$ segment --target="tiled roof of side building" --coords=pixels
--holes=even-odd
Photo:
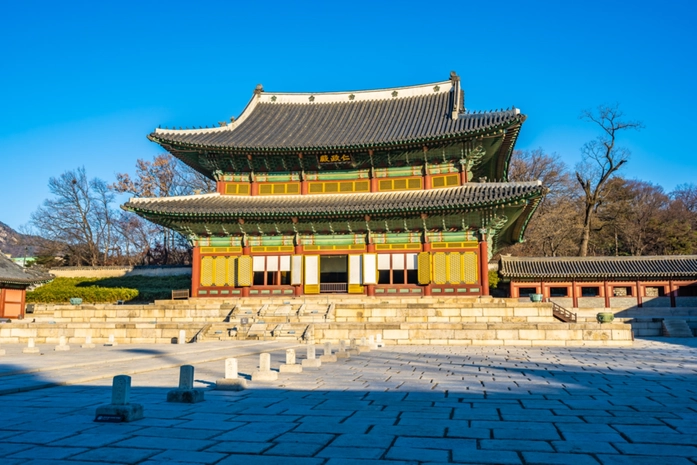
[[[502,276],[509,278],[602,278],[625,279],[650,278],[697,278],[697,255],[677,255],[675,256],[604,257],[523,257],[501,256],[499,271]]]
[[[18,265],[1,253],[0,254],[0,284],[8,284],[27,285],[51,281],[54,277],[52,275],[28,268],[24,268]]]
[[[305,94],[272,93],[257,91],[243,113],[235,122],[216,128],[179,130],[157,129],[148,137],[158,143],[184,146],[267,151],[294,151],[345,148],[361,148],[399,145],[408,142],[423,142],[447,139],[470,134],[474,135],[519,125],[526,119],[517,109],[479,113],[464,112],[463,94],[460,90],[459,79],[456,75],[452,80],[417,86],[367,91]]]
[[[124,205],[125,209],[141,213],[195,217],[232,217],[245,218],[282,217],[357,216],[387,212],[406,213],[418,213],[441,212],[451,209],[471,209],[506,204],[522,200],[539,197],[546,192],[546,188],[539,182],[503,183],[472,183],[461,186],[441,189],[352,194],[293,195],[281,196],[227,196],[216,193],[190,196],[159,198],[134,198]]]

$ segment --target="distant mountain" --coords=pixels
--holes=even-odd
[[[0,252],[11,255],[12,257],[35,256],[44,245],[50,244],[50,241],[37,236],[27,235],[19,233],[4,223],[0,222]]]

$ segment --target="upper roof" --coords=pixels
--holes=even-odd
[[[51,281],[53,277],[52,275],[29,268],[24,268],[18,265],[1,253],[0,254],[0,284],[7,284],[24,285],[28,286],[32,284]]]
[[[154,198],[133,198],[124,205],[125,209],[145,214],[153,214],[194,217],[260,218],[299,217],[353,217],[381,213],[417,214],[462,209],[473,209],[506,204],[543,195],[546,189],[538,181],[514,183],[471,183],[456,187],[439,189],[367,193],[269,196],[230,196],[217,193],[189,196]]]
[[[499,271],[503,277],[512,278],[602,278],[625,279],[650,278],[680,278],[697,277],[697,256],[693,255],[673,256],[590,257],[523,257],[501,256]]]
[[[452,72],[450,80],[415,86],[363,91],[319,93],[280,93],[266,92],[259,86],[241,116],[232,123],[209,129],[157,129],[147,137],[163,145],[183,148],[206,148],[236,151],[285,151],[302,152],[357,148],[385,147],[452,139],[466,135],[487,133],[521,123],[526,118],[516,109],[479,113],[469,113],[464,110],[464,94],[460,89],[460,78]]]

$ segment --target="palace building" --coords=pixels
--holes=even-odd
[[[467,111],[459,77],[452,72],[449,80],[423,85],[351,92],[309,93],[267,92],[259,85],[240,117],[211,128],[187,129],[157,129],[147,136],[189,166],[216,181],[218,192],[178,197],[130,199],[123,207],[149,220],[184,234],[193,244],[192,297],[296,296],[325,293],[345,293],[371,296],[488,295],[488,259],[498,249],[521,240],[527,223],[546,190],[539,182],[508,182],[508,163],[525,116],[517,109],[483,112]]]

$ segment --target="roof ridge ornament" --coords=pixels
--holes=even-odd
[[[264,92],[264,88],[263,88],[262,84],[257,84],[257,85],[254,91],[254,95],[259,95]]]
[[[450,79],[452,84],[453,94],[453,105],[451,111],[451,120],[457,120],[462,109],[464,109],[464,99],[461,90],[460,82],[460,78],[455,71],[450,71]]]

